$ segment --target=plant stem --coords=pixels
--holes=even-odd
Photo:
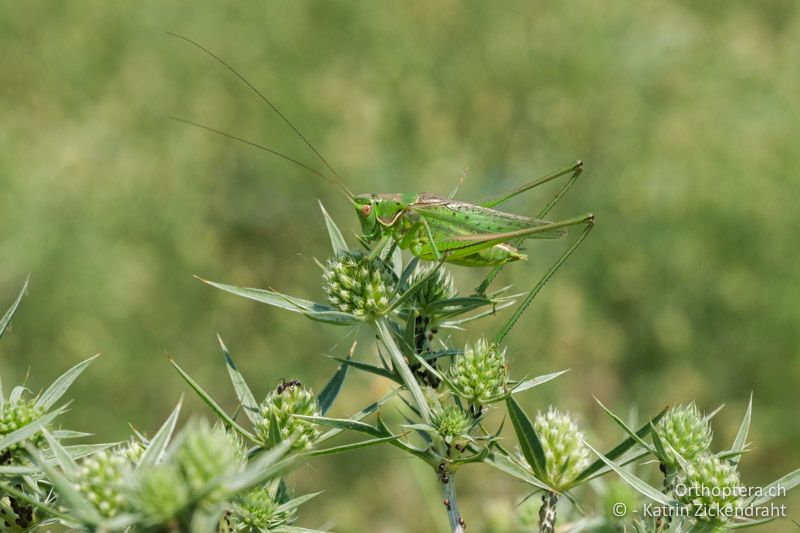
[[[385,320],[380,319],[375,322],[375,327],[381,340],[386,347],[392,360],[395,370],[399,373],[405,387],[411,394],[419,411],[421,417],[425,423],[430,424],[431,420],[430,408],[424,395],[408,364],[394,340]]]
[[[540,524],[540,533],[554,533],[557,516],[556,514],[557,510],[558,494],[547,490],[542,497],[542,505],[539,512]]]
[[[465,524],[459,512],[458,508],[455,484],[454,475],[446,473],[440,477],[440,483],[442,488],[443,502],[447,510],[450,527],[452,533],[464,533]]]

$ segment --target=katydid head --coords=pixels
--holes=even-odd
[[[377,218],[376,199],[374,195],[368,194],[361,194],[354,197],[354,205],[361,225],[363,236],[367,241],[373,241],[380,237],[381,230]]]

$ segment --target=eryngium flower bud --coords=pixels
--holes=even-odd
[[[690,464],[684,473],[680,476],[675,488],[675,493],[681,503],[689,507],[691,516],[705,522],[725,522],[734,517],[735,510],[741,505],[744,492],[737,470],[727,462],[711,454],[703,454]]]
[[[294,522],[296,514],[296,508],[281,510],[269,486],[253,489],[245,494],[234,504],[233,517],[237,526],[246,526],[244,531],[270,531],[283,526],[287,526]]]
[[[79,491],[83,493],[94,506],[100,514],[106,517],[112,517],[125,508],[124,487],[124,480],[126,473],[130,471],[131,464],[124,455],[118,452],[99,451],[81,461],[75,482]]]
[[[311,447],[313,440],[318,436],[319,431],[316,425],[310,422],[297,418],[292,415],[316,416],[320,415],[318,404],[311,390],[299,385],[285,387],[280,391],[271,391],[259,408],[259,420],[256,426],[257,433],[261,439],[271,447],[277,444],[270,434],[270,428],[272,417],[276,421],[281,440],[286,440],[292,437],[296,437],[293,449],[306,449]]]
[[[145,449],[141,442],[133,436],[127,443],[120,445],[117,452],[127,459],[130,463],[135,465],[139,463],[145,451]]]
[[[244,456],[242,450],[241,443],[235,436],[231,435],[220,425],[211,426],[206,419],[194,419],[181,433],[174,454],[174,458],[179,467],[191,494],[205,494],[209,482],[217,478],[235,473],[241,470],[244,465]],[[216,496],[213,492],[204,496],[211,500],[215,500]]]
[[[422,266],[417,268],[408,280],[408,285],[412,286],[424,278],[427,278],[413,295],[413,306],[419,309],[424,309],[431,304],[438,301],[452,298],[456,293],[452,276],[450,272],[441,267],[437,269],[435,273],[431,274],[431,272],[436,266]]]
[[[687,406],[675,406],[669,409],[657,425],[658,432],[664,443],[670,446],[664,446],[666,457],[662,458],[666,464],[674,466],[679,463],[672,450],[676,452],[684,459],[690,462],[709,449],[712,438],[712,433],[709,423],[693,402]]]
[[[156,465],[136,470],[130,489],[130,497],[136,510],[152,521],[165,521],[176,516],[189,501],[189,492],[178,466],[172,463],[161,463]]]
[[[473,422],[472,417],[465,411],[454,405],[444,405],[446,406],[434,409],[432,413],[432,425],[443,440],[449,444],[460,444],[468,434]]]
[[[45,407],[35,405],[35,400],[20,399],[14,402],[5,401],[0,408],[0,438],[32,423],[45,414]],[[4,451],[13,453],[14,451],[23,447],[23,442],[19,442],[8,447]],[[36,444],[42,440],[43,436],[39,433],[34,437],[28,439]]]
[[[330,304],[341,311],[361,317],[369,317],[380,316],[389,304],[389,298],[395,286],[396,278],[393,272],[380,260],[370,260],[367,255],[359,251],[349,251],[342,254],[328,261],[323,277],[324,282],[323,287],[327,295]]]
[[[496,401],[498,397],[504,394],[508,374],[504,350],[500,351],[493,345],[482,338],[473,346],[467,345],[462,355],[457,356],[452,360],[449,370],[449,377],[455,387],[456,394],[474,404],[483,404]]]
[[[550,407],[547,412],[538,412],[533,422],[534,427],[540,440],[546,460],[546,480],[556,488],[563,486],[575,479],[590,463],[590,453],[584,442],[584,437],[571,417],[568,413],[563,413],[556,408]]]

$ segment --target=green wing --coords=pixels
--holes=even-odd
[[[475,236],[475,240],[481,240],[481,235],[492,235],[509,234],[505,240],[534,238],[543,239],[561,239],[568,233],[564,227],[545,229],[552,222],[512,214],[434,195],[422,194],[418,201],[410,205],[409,209],[418,216],[424,218],[438,242],[456,236]],[[528,233],[531,228],[542,228]]]

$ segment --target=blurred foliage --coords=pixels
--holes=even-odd
[[[755,2],[505,2],[405,1],[367,2],[282,1],[197,4],[183,1],[94,2],[4,3],[0,21],[3,68],[0,85],[0,295],[7,306],[30,271],[31,292],[3,343],[0,364],[9,381],[21,379],[29,365],[45,381],[71,362],[99,351],[104,355],[74,388],[75,396],[95,399],[66,415],[71,427],[97,429],[105,440],[127,435],[126,421],[152,431],[186,389],[162,356],[167,350],[216,397],[235,398],[220,363],[214,332],[220,333],[261,395],[283,378],[300,377],[318,389],[336,365],[320,354],[344,351],[351,341],[306,320],[215,291],[192,279],[192,274],[241,285],[279,288],[294,295],[321,296],[317,257],[324,260],[328,247],[315,198],[322,198],[342,227],[358,226],[348,204],[326,183],[279,159],[171,120],[170,115],[193,119],[267,144],[317,166],[304,147],[271,112],[217,63],[164,31],[188,34],[226,58],[273,98],[358,192],[423,191],[449,193],[468,166],[460,198],[472,200],[501,191],[580,158],[587,162],[584,177],[555,211],[560,218],[593,209],[599,225],[509,337],[509,353],[516,376],[571,367],[573,372],[523,399],[531,409],[552,400],[609,429],[591,395],[616,408],[634,404],[646,415],[669,403],[695,399],[707,409],[728,404],[714,422],[718,436],[730,441],[751,390],[755,393],[754,439],[759,443],[744,467],[747,479],[764,482],[798,465],[800,428],[796,421],[800,367],[800,288],[795,253],[800,246],[800,160],[797,156],[800,118],[800,5],[790,0]],[[319,498],[318,517],[336,517],[339,531],[425,531],[443,527],[435,485],[406,461],[381,462],[395,451],[375,449],[353,457],[317,460],[294,476],[303,488],[335,488]],[[479,531],[488,520],[478,499],[486,490],[507,503],[521,488],[481,467],[461,476],[464,513]],[[500,282],[529,287],[564,243],[531,244],[529,264],[516,264],[503,271]],[[545,190],[514,200],[513,209],[530,215],[548,198]],[[347,413],[366,401],[349,393],[335,408]],[[354,378],[373,399],[387,384]],[[600,434],[593,438],[607,443],[619,436]],[[188,408],[204,408],[192,396]]]

